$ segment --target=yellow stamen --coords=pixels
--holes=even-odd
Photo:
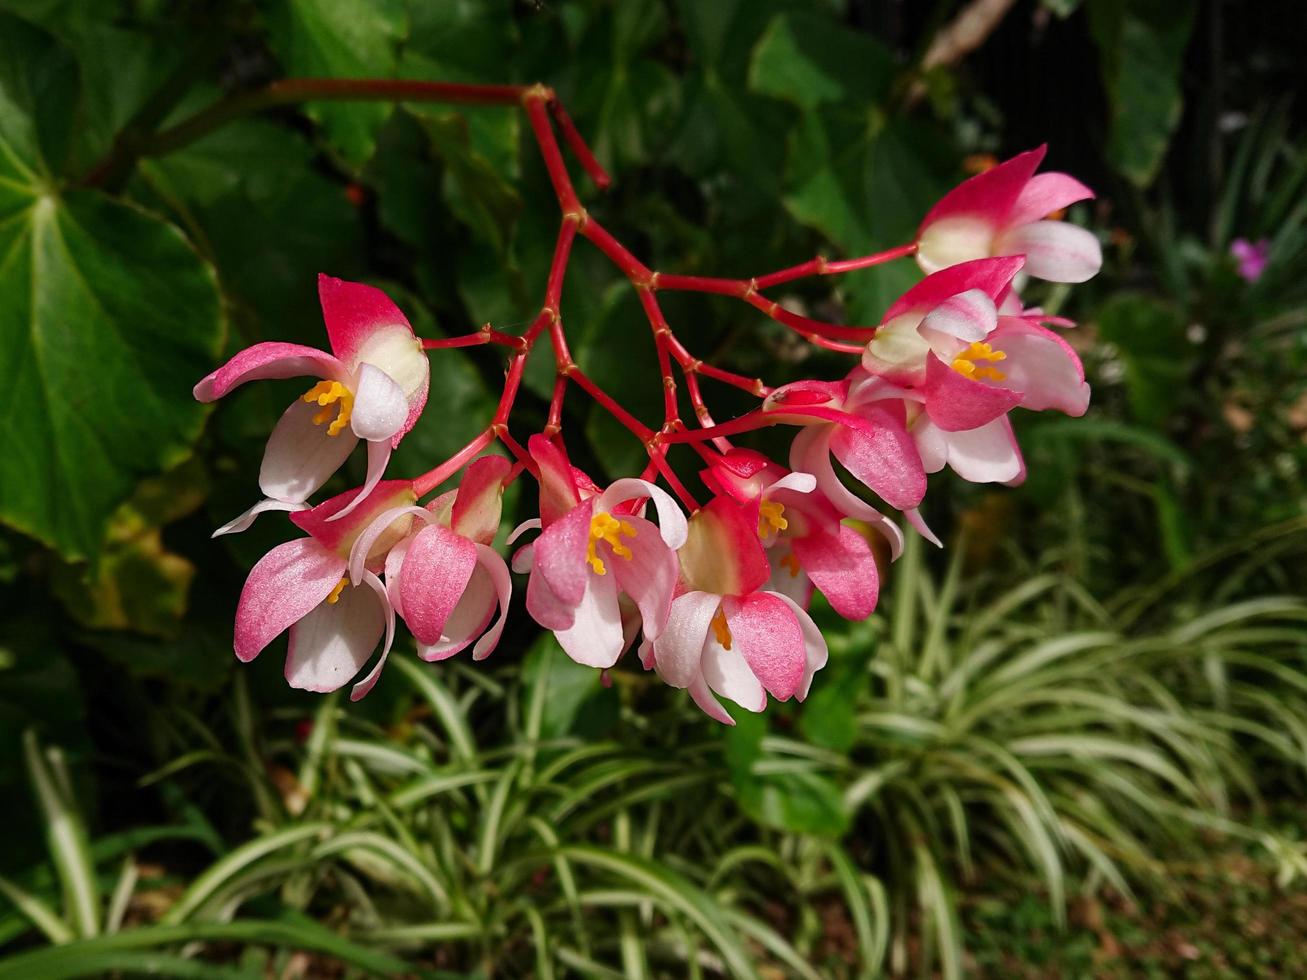
[[[607,513],[600,513],[592,517],[590,528],[586,560],[597,574],[602,575],[606,574],[605,564],[596,551],[597,542],[602,541],[607,542],[616,556],[629,560],[633,557],[631,550],[621,542],[621,537],[636,537],[636,530],[629,522],[618,519]]]
[[[732,636],[723,611],[720,607],[711,623],[717,641],[725,650],[730,651],[732,648]]]
[[[786,568],[792,577],[797,577],[800,571],[800,563],[792,551],[780,560],[780,564]]]
[[[326,602],[333,605],[338,602],[340,596],[348,581],[348,577],[342,577],[327,597]]]
[[[335,412],[336,418],[330,424],[327,430],[328,436],[337,436],[345,429],[351,417],[354,394],[340,382],[323,380],[317,384],[302,396],[302,400],[307,403],[315,402],[324,408],[313,416],[313,424],[320,425],[326,423]]]
[[[954,359],[951,368],[966,377],[973,379],[988,379],[1000,382],[1006,378],[1005,374],[993,368],[979,365],[977,361],[996,362],[1006,360],[1006,352],[993,350],[988,343],[973,342]]]
[[[767,537],[774,531],[782,531],[788,528],[788,520],[782,516],[785,509],[782,503],[770,501],[763,501],[760,505],[760,513],[758,525],[758,534],[761,539]]]

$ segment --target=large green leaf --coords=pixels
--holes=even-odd
[[[51,65],[76,74],[50,38],[8,20],[0,24],[0,215],[0,377],[6,378],[5,408],[0,414],[0,437],[6,449],[0,464],[0,518],[72,557],[93,556],[100,546],[107,518],[141,477],[179,461],[198,434],[204,412],[190,397],[189,387],[212,366],[224,332],[215,275],[175,228],[151,214],[88,191],[59,192],[54,175],[66,149],[65,135],[52,116],[70,111],[69,78],[51,74]]]
[[[1100,335],[1119,349],[1125,370],[1125,378],[1131,410],[1137,420],[1160,427],[1169,420],[1186,393],[1185,381],[1196,360],[1196,349],[1185,337],[1186,322],[1180,311],[1164,301],[1140,293],[1119,293],[1110,298],[1098,312],[1096,320]]]
[[[375,0],[366,4],[349,0],[289,0],[279,5],[271,23],[270,41],[289,75],[322,77],[371,78],[391,77],[395,74],[400,46],[408,31],[407,5],[401,0]],[[351,165],[360,165],[370,157],[375,143],[375,131],[390,112],[390,105],[319,103],[309,105],[309,113],[322,124],[328,141]]]
[[[831,18],[812,14],[784,14],[774,19],[756,48],[750,69],[749,82],[754,91],[788,100],[807,110],[829,102],[872,104],[886,94],[894,70],[891,52],[870,36],[844,28]]]
[[[1197,5],[1193,0],[1093,0],[1089,6],[1091,30],[1100,52],[1100,60],[1111,112],[1108,155],[1121,172],[1138,186],[1148,186],[1156,176],[1182,110],[1180,75]]]

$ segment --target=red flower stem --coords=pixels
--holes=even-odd
[[[808,342],[823,349],[860,356],[864,350],[864,345],[843,343],[826,339],[800,330],[795,330]]]
[[[761,410],[755,410],[730,421],[696,430],[684,430],[661,435],[660,440],[664,443],[687,443],[740,434],[777,424],[776,420],[763,414]]]
[[[572,381],[589,394],[592,399],[612,415],[648,447],[656,433],[650,429],[633,416],[593,382],[588,376],[573,364],[568,374]]]
[[[493,329],[487,322],[475,333],[445,338],[422,338],[421,343],[425,350],[471,347],[491,343],[514,348],[522,352],[525,344],[524,338],[503,333]]]
[[[656,277],[652,270],[642,263],[598,222],[588,215],[580,228],[580,232],[605,254],[634,285],[655,288]]]
[[[538,467],[528,452],[509,432],[506,426],[501,426],[497,432],[497,436],[501,443],[510,451],[517,461],[513,470],[524,468],[534,475],[538,474]],[[515,471],[510,471],[509,477],[515,477]],[[504,485],[507,485],[507,477]]]
[[[504,388],[494,417],[490,426],[499,434],[499,429],[505,427],[509,417],[518,391],[521,383],[527,357],[527,353],[523,352],[514,355],[510,361],[506,376]]]
[[[744,297],[745,301],[762,311],[770,318],[803,334],[809,334],[831,340],[858,340],[865,343],[874,335],[875,327],[852,327],[833,325],[805,317],[787,310],[777,302],[753,291]]]
[[[418,498],[424,496],[432,491],[474,458],[495,439],[494,427],[488,426],[460,450],[448,459],[427,473],[415,479],[411,487]]]
[[[543,86],[533,86],[522,95],[522,101],[545,166],[564,216],[571,214],[579,215],[584,213],[563,160],[556,136],[551,125],[546,105],[553,94]]]
[[[551,436],[561,430],[563,405],[568,385],[568,375],[560,373],[556,376],[545,429],[545,434]]]
[[[559,310],[561,302],[561,295],[568,264],[580,216],[564,216],[560,226],[545,292],[544,307]]]
[[[599,189],[605,190],[611,185],[611,178],[603,168],[581,135],[561,102],[556,97],[549,100],[548,107],[563,135],[564,139],[582,167]]]
[[[679,405],[676,393],[676,382],[672,372],[672,353],[669,344],[673,334],[652,291],[647,288],[636,288],[637,295],[649,321],[653,333],[664,395],[664,428],[679,424]]]

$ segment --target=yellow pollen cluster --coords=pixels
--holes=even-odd
[[[342,577],[325,600],[329,604],[333,604],[337,603],[348,581],[348,577]]]
[[[314,425],[321,425],[327,422],[335,411],[337,416],[330,424],[327,431],[329,436],[338,436],[348,424],[351,416],[354,394],[340,382],[323,380],[317,384],[302,396],[302,400],[307,403],[315,402],[323,408],[313,416]]]
[[[994,351],[989,344],[981,342],[973,342],[952,361],[951,368],[968,378],[977,379],[985,378],[996,381],[1004,380],[1006,375],[996,369],[979,365],[977,361],[998,362],[1006,359],[1006,352]]]
[[[621,542],[621,537],[634,537],[637,533],[635,528],[628,522],[620,520],[607,513],[598,513],[591,519],[586,560],[597,574],[602,575],[606,574],[605,564],[596,551],[596,546],[599,541],[607,542],[616,556],[629,560],[633,557],[631,550]]]
[[[719,608],[711,623],[717,641],[724,649],[728,651],[732,649],[732,636],[724,614],[723,610]]]
[[[765,538],[774,531],[782,531],[788,528],[788,520],[782,516],[785,509],[782,503],[770,501],[763,501],[760,505],[760,513],[758,525],[758,534],[760,538]]]
[[[780,564],[786,568],[792,577],[797,577],[800,571],[800,563],[792,551],[780,560]]]

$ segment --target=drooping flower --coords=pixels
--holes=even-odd
[[[384,481],[365,494],[357,488],[335,496],[317,506],[291,515],[291,520],[309,535],[276,546],[254,565],[243,587],[236,612],[234,651],[241,662],[253,661],[278,635],[289,629],[290,637],[284,675],[292,687],[317,692],[335,691],[362,671],[384,631],[385,641],[380,657],[369,674],[352,689],[353,700],[366,695],[378,677],[393,640],[394,612],[377,573],[391,544],[406,534],[412,518],[400,512],[373,537],[372,546],[362,558],[363,572],[352,582],[347,573],[351,549],[362,531],[380,515],[414,503],[416,499],[409,481]],[[347,520],[335,520],[348,506],[353,511]]]
[[[814,586],[822,591],[837,613],[851,620],[862,620],[874,611],[879,591],[879,573],[868,540],[842,521],[844,516],[817,488],[813,474],[791,472],[756,451],[733,448],[701,473],[705,483],[717,493],[731,496],[755,517],[758,537],[772,569],[764,590],[784,594],[805,610],[809,605]]]
[[[679,572],[675,551],[686,541],[687,522],[677,503],[662,489],[642,479],[621,479],[602,490],[569,463],[563,451],[542,435],[534,435],[527,446],[540,471],[540,521],[527,521],[514,532],[514,537],[531,527],[541,526],[543,532],[514,559],[514,568],[530,567],[526,600],[527,610],[539,624],[554,632],[564,650],[578,663],[601,668],[611,667],[631,641],[630,614],[624,622],[621,597],[626,595],[638,611],[645,638],[658,637],[665,626]],[[639,515],[646,501],[652,501],[658,517],[657,526]]]
[[[1047,149],[1042,146],[1016,156],[963,182],[938,202],[925,217],[917,233],[917,260],[928,274],[970,260],[993,256],[1026,255],[1025,273],[1052,282],[1080,283],[1093,277],[1102,265],[1101,245],[1089,230],[1048,217],[1072,204],[1095,196],[1087,187],[1063,172],[1035,173]]]
[[[734,500],[720,494],[690,518],[686,544],[680,549],[681,591],[672,603],[665,631],[641,644],[641,661],[673,687],[688,689],[695,703],[713,718],[728,725],[734,723],[715,696],[722,696],[751,712],[761,712],[769,696],[781,700],[806,698],[813,676],[827,663],[827,648],[819,630],[799,604],[784,593],[763,588],[772,573],[757,533],[756,517]]]
[[[373,287],[321,275],[318,290],[332,353],[294,343],[262,342],[240,352],[194,387],[194,396],[201,402],[215,401],[246,381],[307,376],[321,378],[286,410],[269,438],[260,470],[259,486],[267,498],[221,530],[242,530],[264,509],[296,510],[338,469],[361,438],[368,444],[368,474],[357,501],[361,501],[380,482],[393,449],[416,422],[425,404],[429,382],[429,363],[406,317],[383,292]],[[342,520],[353,506],[343,508],[335,517]]]
[[[358,536],[350,550],[348,572],[354,584],[367,579],[369,561],[375,561],[379,542],[390,541],[384,556],[385,589],[394,611],[404,620],[417,641],[418,657],[431,663],[449,658],[473,643],[473,660],[483,660],[493,652],[502,634],[511,599],[511,579],[505,560],[490,546],[500,525],[503,482],[512,465],[501,456],[485,456],[470,464],[458,488],[442,495],[424,508],[407,503],[378,514]],[[398,519],[410,520],[408,532],[396,539],[391,530]],[[494,624],[490,623],[497,607],[500,615]]]

